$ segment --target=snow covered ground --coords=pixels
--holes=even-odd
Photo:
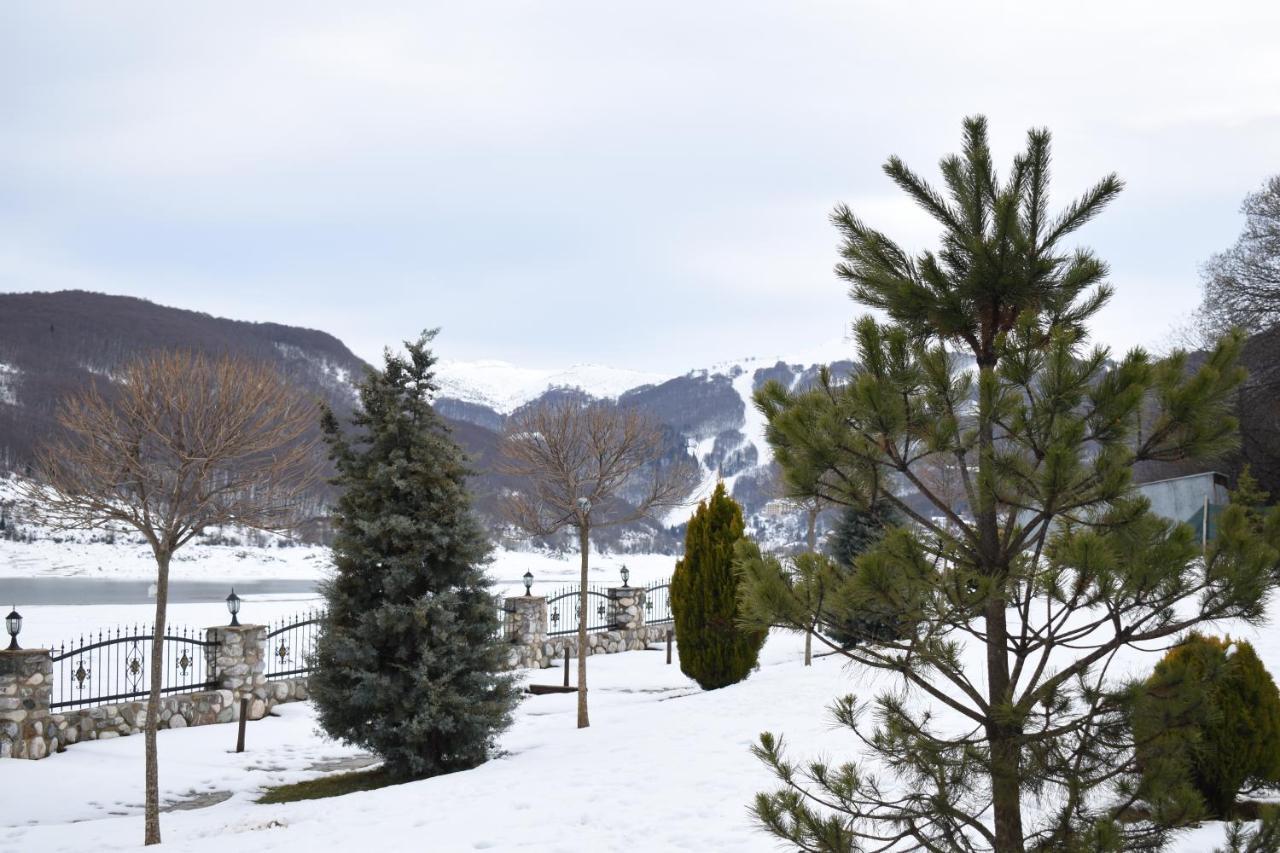
[[[276,717],[249,724],[247,753],[233,754],[233,724],[163,732],[160,737],[162,797],[169,805],[210,805],[163,815],[164,850],[223,851],[231,843],[256,852],[398,850],[668,851],[770,851],[779,849],[771,837],[753,827],[746,808],[755,792],[773,788],[773,777],[748,752],[761,730],[783,732],[796,755],[852,756],[857,752],[851,735],[833,729],[822,709],[838,693],[872,691],[877,687],[828,657],[804,669],[798,637],[774,634],[764,649],[761,668],[741,685],[702,693],[658,652],[635,652],[591,659],[592,728],[575,729],[573,695],[530,697],[520,706],[514,727],[500,739],[504,755],[474,770],[335,799],[280,805],[254,803],[262,787],[315,777],[361,759],[356,751],[318,736],[309,704],[281,706]],[[5,761],[0,767],[0,851],[87,851],[131,849],[141,842],[142,737],[77,744],[64,754],[39,762]],[[1180,839],[1177,851],[1211,851],[1222,829],[1211,824]],[[524,672],[525,680],[555,683],[558,672]],[[1264,658],[1274,669],[1277,645],[1263,643]]]
[[[114,580],[154,580],[155,562],[147,545],[41,540],[30,543],[0,540],[0,583],[11,578],[68,578]],[[331,569],[330,550],[317,546],[269,547],[230,546],[194,543],[176,553],[169,574],[173,581],[213,581],[236,583],[267,579],[320,581]],[[495,549],[489,572],[501,589],[524,590],[520,578],[527,569],[535,575],[535,584],[576,581],[579,573],[579,555],[502,549]],[[675,556],[659,554],[603,555],[593,552],[589,558],[591,583],[620,583],[618,572],[624,563],[630,569],[633,582],[664,578],[674,569]]]

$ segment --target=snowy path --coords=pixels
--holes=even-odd
[[[231,791],[230,799],[202,809],[164,815],[165,850],[225,851],[229,835],[253,833],[242,842],[255,853],[364,850],[376,843],[382,850],[681,851],[777,851],[773,838],[753,828],[746,809],[755,791],[772,788],[773,779],[748,751],[762,729],[783,732],[797,755],[852,755],[852,736],[832,729],[822,709],[838,692],[874,690],[874,685],[857,682],[834,658],[818,659],[810,670],[800,666],[800,643],[795,637],[774,635],[766,647],[760,670],[744,683],[719,691],[701,692],[658,652],[635,652],[591,660],[592,728],[575,730],[572,695],[527,698],[501,744],[507,754],[475,770],[336,799],[270,806],[252,802],[261,786],[314,776],[312,764],[352,757],[356,752],[315,735],[308,705],[283,706],[282,717],[250,724],[248,753],[230,754],[235,729],[229,725],[162,733],[160,740],[163,796],[171,802],[203,792]],[[91,851],[133,848],[141,837],[142,738],[80,744],[47,761],[0,763],[0,851]],[[1212,825],[1181,840],[1178,851],[1210,851],[1221,829]],[[558,671],[525,674],[542,683],[555,683]],[[80,801],[71,791],[93,792]]]

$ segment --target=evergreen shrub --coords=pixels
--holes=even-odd
[[[1149,777],[1158,763],[1172,761],[1180,763],[1211,817],[1229,818],[1238,795],[1249,786],[1280,782],[1280,692],[1250,643],[1193,634],[1165,655],[1141,689],[1133,722],[1137,756]]]
[[[733,564],[735,546],[744,539],[744,522],[741,508],[728,494],[721,482],[710,499],[701,503],[687,526],[685,556],[677,562],[670,586],[671,605],[675,624],[681,670],[705,689],[725,687],[745,679],[756,665],[767,631],[741,626],[738,599],[738,581]]]

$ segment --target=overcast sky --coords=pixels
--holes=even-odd
[[[958,149],[963,116],[986,113],[1004,167],[1032,125],[1053,130],[1056,198],[1063,201],[1111,170],[1127,180],[1125,195],[1080,236],[1111,263],[1118,295],[1097,327],[1097,337],[1118,347],[1157,343],[1198,301],[1198,266],[1240,232],[1240,198],[1280,169],[1280,3],[774,2],[591,2],[236,3],[14,2],[0,5],[0,291],[89,288],[237,318],[309,326],[334,333],[365,358],[427,326],[444,327],[436,348],[446,359],[500,359],[542,368],[590,361],[643,370],[678,371],[740,356],[801,353],[842,335],[858,310],[834,275],[836,236],[826,217],[838,200],[912,248],[931,246],[935,231],[891,186],[879,167],[894,152],[933,178],[939,157]]]

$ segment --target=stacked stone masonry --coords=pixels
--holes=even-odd
[[[0,651],[0,758],[42,759],[80,741],[115,738],[143,731],[147,701],[130,701],[51,713],[53,667],[50,650]],[[266,625],[210,627],[207,631],[206,661],[212,690],[161,696],[158,723],[160,730],[237,721],[241,699],[249,700],[249,720],[264,718],[275,705],[309,698],[306,676],[269,681],[266,674]],[[533,596],[506,598],[505,641],[510,644],[507,664],[511,668],[548,668],[577,653],[577,634],[549,637],[546,598]],[[650,648],[665,643],[671,624],[645,625],[645,590],[623,587],[609,590],[609,620],[614,629],[587,635],[588,655],[607,654]]]
[[[48,726],[49,705],[52,686],[52,660],[48,650],[24,650],[20,651],[0,651],[0,758],[19,758],[40,759],[59,748],[56,731]]]
[[[576,634],[549,637],[547,630],[548,620],[546,599],[538,596],[520,596],[506,599],[507,623],[506,640],[511,646],[508,656],[509,668],[546,668],[557,665],[567,652],[571,657],[577,656],[578,638]],[[667,632],[672,626],[668,624],[645,625],[645,592],[644,588],[622,587],[609,590],[609,622],[616,627],[611,630],[589,634],[587,638],[587,655],[608,654],[649,648],[653,644],[665,642]]]

